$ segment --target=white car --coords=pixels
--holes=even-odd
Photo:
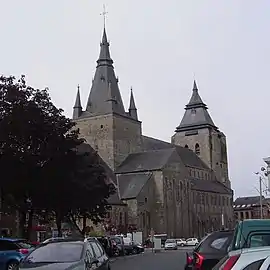
[[[248,269],[254,270],[252,269],[259,270],[266,270],[270,269],[270,268],[268,268],[270,264],[270,258],[267,262],[267,258],[269,257],[270,251],[270,246],[264,246],[262,247],[247,248],[245,249],[232,251],[228,253],[228,255],[223,258],[213,269],[214,270],[228,269],[233,270],[239,270]]]
[[[167,239],[165,243],[165,250],[177,250],[177,244],[176,239]]]
[[[186,241],[186,245],[189,246],[196,246],[199,242],[197,238],[188,238]]]
[[[183,239],[179,239],[175,240],[177,241],[177,246],[181,246],[182,247],[186,245],[186,241]]]
[[[259,269],[260,270],[266,270],[270,269],[270,256],[268,256],[264,261],[263,263]]]

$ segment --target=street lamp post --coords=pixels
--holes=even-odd
[[[259,188],[260,204],[260,218],[263,219],[263,205],[262,198],[263,200],[262,187],[262,178],[259,172],[254,173],[257,175],[259,175]]]
[[[263,210],[262,195],[262,178],[263,177],[259,176],[259,184],[260,198],[260,218],[263,219]]]

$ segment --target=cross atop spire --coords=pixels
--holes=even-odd
[[[104,24],[104,28],[105,30],[106,22],[106,15],[109,13],[106,11],[106,7],[104,3],[103,6],[103,12],[99,14],[103,16]]]

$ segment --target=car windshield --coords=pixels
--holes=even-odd
[[[81,260],[83,251],[83,243],[79,242],[58,242],[56,243],[50,243],[46,245],[42,246],[39,247],[30,254],[29,255],[25,260],[26,263],[54,263],[75,262]]]
[[[34,247],[34,245],[30,243],[25,240],[19,240],[15,242],[19,248],[24,249],[30,249]]]
[[[121,239],[119,238],[112,238],[112,240],[114,240],[117,244],[121,244]]]
[[[166,243],[175,243],[175,240],[173,239],[170,239],[166,240]]]

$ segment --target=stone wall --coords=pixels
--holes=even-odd
[[[193,215],[194,219],[193,226],[193,234],[196,236],[202,236],[206,233],[214,230],[218,230],[222,228],[222,215],[223,213],[224,225],[225,228],[232,228],[234,225],[233,215],[232,210],[233,210],[232,205],[232,195],[226,194],[212,193],[192,190],[194,200],[193,203]]]
[[[190,193],[189,191],[190,187],[189,182],[187,179],[187,170],[183,163],[178,162],[170,162],[163,170],[164,182],[164,204],[166,216],[165,219],[166,229],[166,233],[171,237],[188,237],[191,225],[191,222],[189,213],[191,202]]]
[[[98,153],[101,157],[109,166],[114,172],[116,168],[127,156],[127,155],[131,153],[140,151],[141,147],[141,122],[122,116],[114,114],[106,114],[108,115],[97,116],[80,119],[76,119],[76,128],[79,128],[81,137],[85,138],[87,143],[89,143]]]
[[[217,180],[224,184],[230,188],[230,183],[228,173],[227,146],[225,135],[219,131],[213,129],[208,128],[198,129],[198,130],[178,132],[173,135],[171,140],[173,144],[179,145],[183,147],[187,147],[197,153],[200,158],[205,162],[208,167],[214,171],[216,176]],[[198,147],[196,151],[195,147],[197,143],[199,147]]]
[[[114,115],[113,122],[114,145],[114,153],[115,167],[119,166],[130,153],[140,152],[142,144],[142,137],[141,122],[125,117],[118,115]]]
[[[171,140],[173,144],[182,146],[183,147],[187,147],[195,152],[195,145],[199,143],[200,151],[200,158],[206,163],[209,168],[212,168],[212,163],[210,139],[210,134],[209,129],[197,129],[199,130],[194,130],[194,133],[189,133],[185,131],[181,132],[178,132],[173,135]],[[191,135],[186,135],[188,134],[193,134]]]
[[[113,120],[113,115],[109,114],[107,115],[85,118],[76,120],[76,128],[79,128],[80,132],[80,136],[85,139],[87,143],[91,145],[93,149],[95,149],[103,160],[107,163],[109,167],[113,170],[115,169],[114,154],[113,128],[114,118]]]

